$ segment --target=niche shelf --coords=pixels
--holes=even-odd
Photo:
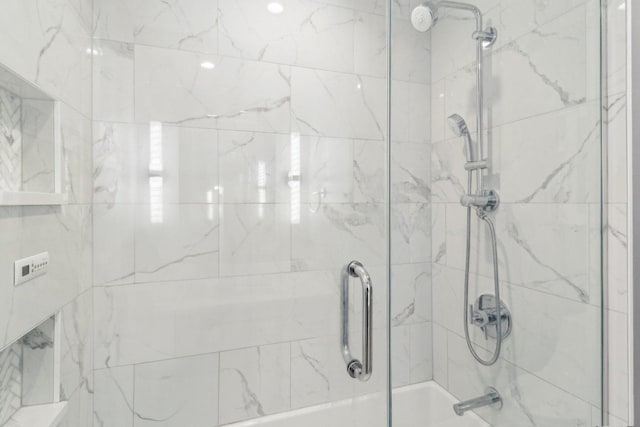
[[[60,423],[66,412],[67,402],[60,402],[60,327],[59,314],[48,319],[13,343],[4,348],[0,353],[0,427],[55,427]]]
[[[60,107],[60,102],[12,71],[0,64],[0,206],[47,205],[63,205],[68,200],[62,190],[62,153]]]

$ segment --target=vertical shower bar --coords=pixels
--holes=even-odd
[[[477,68],[476,73],[477,101],[477,150],[478,161],[483,160],[484,159],[483,142],[484,100],[483,80],[483,41],[479,37],[476,41]],[[477,193],[478,195],[482,194],[484,187],[484,178],[482,169],[477,169]],[[478,9],[474,7],[474,12],[476,19],[476,31],[481,32],[483,29],[482,15]]]
[[[476,37],[476,82],[477,130],[477,147],[476,154],[477,158],[473,161],[479,161],[484,159],[483,126],[484,117],[483,64],[483,43],[484,41],[482,37]],[[438,3],[440,7],[450,7],[455,9],[459,9],[471,11],[474,15],[476,22],[476,32],[473,34],[479,34],[483,32],[483,20],[481,11],[476,6],[465,3],[450,1],[443,1]],[[481,195],[484,188],[484,178],[482,169],[477,169],[477,194]]]

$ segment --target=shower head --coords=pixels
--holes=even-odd
[[[453,133],[458,137],[462,136],[465,140],[466,146],[466,152],[467,162],[474,162],[474,155],[472,142],[470,133],[468,129],[467,125],[465,121],[459,114],[453,114],[448,117],[448,123]]]
[[[460,115],[456,114],[453,114],[448,117],[448,123],[450,128],[455,135],[459,137],[469,133],[468,128],[464,119]]]
[[[437,20],[437,9],[433,3],[429,2],[424,2],[415,7],[412,12],[411,17],[411,21],[413,26],[417,31],[422,32],[427,32],[434,25]]]

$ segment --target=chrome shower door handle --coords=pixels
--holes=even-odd
[[[348,264],[343,273],[342,284],[342,349],[343,357],[347,365],[347,371],[350,376],[361,381],[367,381],[371,377],[372,369],[373,327],[372,321],[373,295],[372,282],[370,276],[362,264],[357,261],[353,261]],[[353,357],[350,350],[349,341],[349,288],[350,278],[359,278],[362,286],[363,297],[362,308],[362,361]]]

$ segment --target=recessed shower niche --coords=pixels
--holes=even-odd
[[[53,316],[36,327],[12,344],[0,351],[0,427],[52,427],[57,425],[65,414],[66,408],[66,402],[60,402],[60,342],[58,338],[60,327],[57,323],[61,317]]]
[[[60,112],[59,104],[55,99],[0,64],[0,205],[56,205],[66,202],[62,193]]]

